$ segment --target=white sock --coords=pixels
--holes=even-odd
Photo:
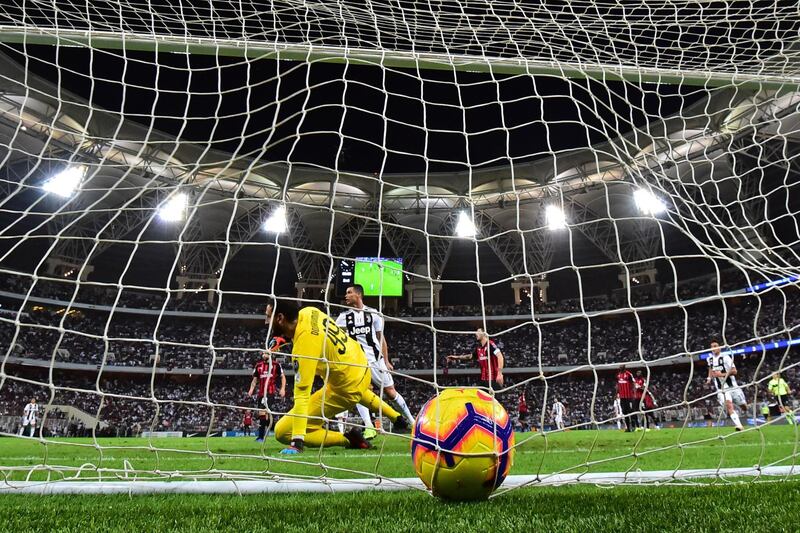
[[[358,412],[361,417],[366,428],[373,428],[374,430],[374,425],[371,419],[370,413],[368,408],[360,404],[356,404],[356,408]]]
[[[344,423],[340,420],[337,424],[338,424],[338,428],[340,433],[344,433],[345,431],[345,427]]]
[[[736,427],[742,427],[740,421],[739,416],[734,410],[733,412],[729,414],[730,419],[731,419]]]
[[[408,420],[410,424],[414,425],[414,419],[405,401],[402,396],[397,392],[395,397],[392,401],[399,409],[405,418]]]

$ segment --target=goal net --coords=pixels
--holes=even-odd
[[[411,465],[410,435],[396,430],[383,412],[324,417],[329,432],[379,425],[371,451],[308,447],[299,457],[280,456],[273,429],[293,404],[295,374],[290,356],[276,351],[270,360],[263,404],[254,367],[275,331],[264,324],[264,308],[275,296],[289,294],[335,318],[350,306],[343,291],[356,282],[383,321],[393,383],[412,414],[447,387],[481,387],[503,403],[516,429],[515,464],[503,489],[551,483],[691,482],[796,475],[795,388],[798,384],[798,179],[800,50],[796,6],[790,4],[573,2],[562,7],[511,2],[157,2],[124,1],[46,3],[26,0],[0,8],[0,424],[4,438],[0,461],[3,491],[309,491],[422,488]],[[502,359],[489,358],[488,380],[473,358],[478,327],[495,343]],[[714,341],[737,369],[706,364]],[[265,441],[255,443],[265,410]],[[375,388],[388,401],[394,390]]]

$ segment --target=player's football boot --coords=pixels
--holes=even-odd
[[[350,444],[346,448],[355,449],[369,449],[373,448],[372,444],[364,438],[362,431],[358,428],[354,428],[343,434],[348,440]]]
[[[393,422],[392,427],[392,431],[395,433],[408,433],[410,430],[410,426],[407,420],[401,415],[397,420]]]
[[[366,428],[363,433],[363,436],[365,440],[370,440],[374,439],[377,435],[377,431],[375,429],[371,428]]]

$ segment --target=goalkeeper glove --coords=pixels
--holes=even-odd
[[[298,454],[302,452],[304,448],[304,439],[291,439],[290,446],[280,451],[280,454],[285,455],[294,455]]]
[[[277,336],[270,339],[267,345],[267,350],[271,352],[278,352],[283,346],[287,344],[287,342],[285,338]]]

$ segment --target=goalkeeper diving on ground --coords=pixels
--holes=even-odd
[[[324,427],[326,421],[335,420],[338,413],[349,410],[359,404],[388,417],[398,430],[409,427],[402,416],[370,390],[371,372],[365,355],[359,343],[348,336],[347,332],[336,325],[335,320],[313,307],[300,308],[296,301],[280,297],[274,303],[267,306],[265,323],[271,326],[271,332],[293,341],[292,358],[295,363],[294,406],[275,426],[275,436],[278,441],[289,446],[281,454],[294,454],[302,452],[305,446],[315,447],[342,446],[350,448],[366,449],[372,447],[364,438],[360,428],[353,428],[344,434]],[[315,392],[311,391],[315,376],[319,376],[323,381],[322,387]]]

